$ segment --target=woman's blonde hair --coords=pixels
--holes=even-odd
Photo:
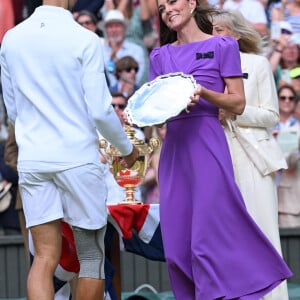
[[[260,54],[262,51],[262,40],[259,34],[245,19],[239,11],[230,11],[219,9],[212,15],[212,22],[218,21],[224,26],[231,30],[234,36],[234,37],[238,38],[238,42],[240,51],[245,53],[249,53]]]

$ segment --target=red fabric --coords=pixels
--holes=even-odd
[[[130,204],[121,204],[119,205],[109,205],[108,208],[109,212],[120,228],[122,232],[123,238],[127,239],[132,237],[131,228],[135,229],[137,233],[139,233],[144,224],[150,208],[150,204],[138,204],[134,205]],[[61,256],[59,264],[60,264],[62,268],[69,272],[73,272],[78,273],[80,268],[78,258],[77,256],[75,243],[72,230],[69,224],[62,221],[61,223],[62,235],[62,249]]]
[[[2,0],[0,3],[0,43],[2,43],[2,41],[3,37],[7,30],[11,29],[15,24],[15,19],[12,2],[11,0]]]
[[[122,232],[123,238],[127,239],[132,237],[131,229],[134,228],[138,234],[145,221],[149,211],[150,205],[148,204],[122,204],[118,205],[108,205],[109,213],[117,223],[120,228]]]
[[[59,263],[66,271],[78,273],[79,271],[79,263],[76,251],[76,248],[72,230],[69,224],[66,223],[62,221],[61,223],[62,235],[62,249],[60,261]]]

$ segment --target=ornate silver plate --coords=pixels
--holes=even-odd
[[[172,73],[160,76],[154,80],[143,85],[129,98],[127,107],[124,112],[126,113],[129,123],[134,124],[140,127],[150,126],[163,123],[170,118],[179,114],[182,110],[186,108],[188,103],[191,101],[190,96],[192,96],[197,86],[196,82],[192,75],[187,75],[180,72],[178,73]]]

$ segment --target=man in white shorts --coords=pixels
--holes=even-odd
[[[16,139],[19,150],[18,162],[19,182],[26,222],[26,227],[30,229],[35,249],[34,258],[27,280],[28,300],[54,299],[53,274],[59,261],[61,249],[61,235],[60,220],[63,219],[71,225],[73,229],[80,266],[79,278],[76,293],[76,299],[103,299],[104,289],[104,249],[103,242],[107,219],[106,201],[107,191],[103,176],[103,171],[99,158],[97,129],[105,139],[118,148],[124,157],[122,162],[125,167],[131,167],[138,156],[138,151],[129,141],[111,104],[112,100],[107,86],[104,72],[103,51],[98,36],[75,22],[70,11],[76,0],[44,0],[43,5],[37,8],[30,17],[6,33],[1,46],[1,77],[5,104],[9,118],[15,126]]]

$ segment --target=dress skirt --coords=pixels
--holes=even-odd
[[[167,122],[167,134],[161,151],[159,170],[161,227],[165,253],[172,289],[177,300],[241,299],[246,300],[258,299],[269,292],[284,280],[292,275],[289,269],[276,250],[260,230],[247,211],[241,194],[235,182],[231,158],[225,135],[216,113],[202,111],[193,114],[183,113]]]

